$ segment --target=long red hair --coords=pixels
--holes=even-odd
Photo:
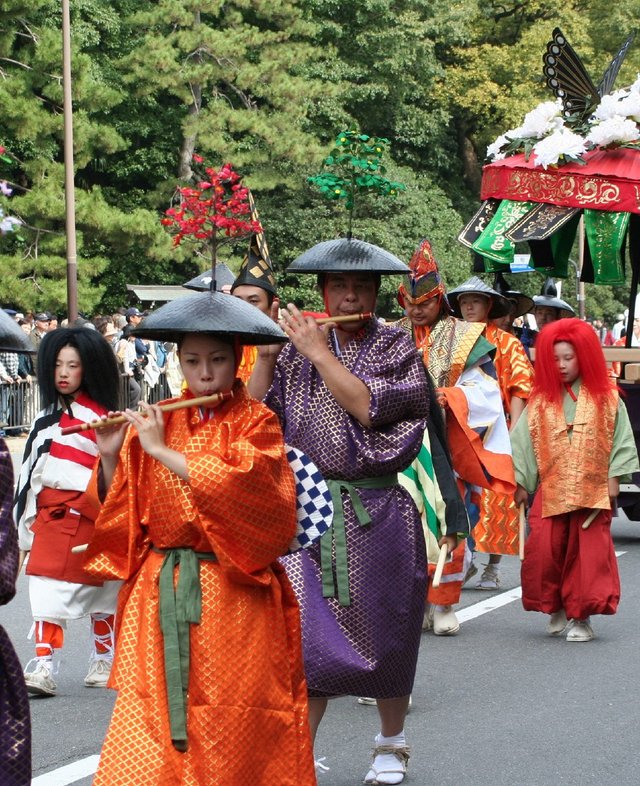
[[[591,326],[576,318],[565,318],[553,322],[545,326],[538,335],[535,345],[535,375],[531,398],[538,396],[560,405],[563,397],[564,387],[555,361],[554,346],[562,341],[572,345],[578,361],[579,373],[582,383],[597,402],[603,402],[613,391],[611,380],[608,374],[605,359],[599,339]]]

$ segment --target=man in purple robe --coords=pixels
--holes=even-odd
[[[397,474],[411,463],[420,449],[428,413],[428,389],[423,364],[410,338],[403,331],[357,316],[374,310],[381,273],[406,273],[407,267],[390,253],[362,241],[341,239],[318,244],[295,261],[288,271],[317,273],[327,312],[332,317],[352,317],[355,321],[331,323],[321,326],[290,304],[280,323],[292,342],[278,354],[261,348],[250,385],[251,393],[264,398],[281,420],[286,443],[305,452],[320,469],[333,495],[334,517],[332,528],[313,546],[282,559],[301,607],[305,669],[309,693],[309,718],[314,737],[330,698],[341,695],[376,697],[382,729],[375,739],[374,758],[364,783],[395,784],[403,781],[409,753],[403,727],[415,675],[426,589],[426,552],[419,515],[408,492],[398,483]]]
[[[0,782],[5,786],[28,786],[31,782],[31,737],[29,703],[21,665],[5,630],[0,625]],[[17,533],[12,516],[13,492],[13,471],[10,453],[4,440],[0,437],[0,606],[8,603],[15,595],[19,555]]]

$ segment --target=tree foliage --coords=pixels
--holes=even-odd
[[[307,177],[317,172],[340,128],[392,140],[387,177],[407,186],[395,201],[366,200],[354,221],[353,234],[379,244],[407,260],[423,236],[430,237],[449,286],[470,275],[470,257],[455,237],[476,206],[486,145],[549,94],[542,79],[542,55],[554,27],[559,24],[597,82],[627,33],[636,26],[636,1],[570,0],[562,5],[543,0],[261,0],[75,0],[72,4],[74,118],[80,309],[86,312],[114,308],[127,302],[126,283],[179,284],[195,275],[207,263],[187,248],[174,249],[160,222],[177,189],[189,182],[193,152],[204,154],[217,167],[231,161],[254,193],[284,296],[314,310],[323,307],[311,279],[287,277],[286,264],[315,242],[347,233],[346,211],[324,201],[307,185]],[[66,255],[64,228],[61,13],[59,0],[5,0],[0,28],[0,141],[16,158],[2,174],[14,187],[10,211],[25,222],[19,233],[0,237],[0,265],[6,305],[64,311]],[[624,289],[588,288],[589,314],[610,316],[623,308]],[[640,42],[631,47],[617,84],[629,84],[640,70]],[[393,317],[397,281],[389,280],[383,288],[381,312]],[[524,290],[538,291],[541,281],[534,276],[513,279]],[[225,260],[237,270],[241,252]]]

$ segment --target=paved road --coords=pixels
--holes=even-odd
[[[617,616],[593,620],[597,639],[589,643],[571,643],[545,636],[546,617],[523,611],[519,602],[518,560],[504,559],[503,587],[491,594],[470,589],[463,591],[463,630],[454,638],[423,637],[412,709],[405,728],[413,751],[407,783],[416,786],[552,786],[567,784],[603,786],[638,786],[639,680],[637,666],[640,643],[640,524],[616,518],[613,528],[624,595]],[[53,699],[31,699],[34,742],[34,785],[41,786],[89,785],[114,701],[113,692],[82,687],[89,651],[88,624],[80,621],[70,625],[58,682],[60,695]],[[319,736],[316,755],[325,756],[330,771],[319,776],[319,786],[354,786],[362,781],[377,724],[375,708],[359,706],[352,697],[332,701]],[[0,621],[8,630],[24,663],[31,656],[32,644],[26,640],[30,620],[26,582],[22,576],[16,600],[0,611]]]

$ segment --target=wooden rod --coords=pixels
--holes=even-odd
[[[582,526],[583,529],[586,530],[594,520],[601,510],[597,509],[594,509],[583,523]]]
[[[526,533],[525,518],[525,504],[521,503],[519,507],[519,557],[522,562],[524,560],[525,540]]]
[[[167,412],[192,407],[206,406],[213,407],[233,397],[233,391],[228,391],[191,399],[184,399],[159,406],[162,412]],[[127,422],[125,415],[118,415],[102,420],[97,420],[68,427],[61,430],[61,434],[65,436],[93,429],[98,429]],[[146,418],[146,413],[142,415]]]
[[[433,588],[438,588],[440,584],[441,579],[448,552],[448,547],[446,543],[440,547],[440,551],[432,583]]]

